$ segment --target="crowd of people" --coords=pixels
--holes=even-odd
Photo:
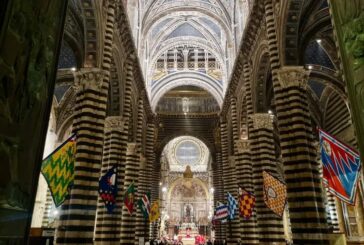
[[[161,238],[159,239],[153,239],[145,243],[145,245],[183,245],[183,243],[181,240],[169,239],[165,238]],[[195,245],[226,245],[225,239],[224,241],[217,241],[219,240],[211,241],[210,239],[200,240],[196,239]]]

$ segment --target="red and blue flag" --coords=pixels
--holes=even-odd
[[[229,216],[229,207],[226,205],[220,203],[216,208],[215,210],[215,214],[213,218],[213,221],[217,221],[220,220],[218,221],[226,220]]]
[[[321,159],[323,164],[323,179],[324,183],[328,188],[330,192],[345,202],[351,205],[355,205],[355,200],[358,182],[360,173],[361,163],[359,154],[327,133],[320,129],[319,132],[321,155]]]
[[[114,166],[106,172],[106,174],[101,177],[99,181],[99,193],[100,197],[104,202],[107,209],[110,214],[112,213],[116,205],[116,198],[118,189],[117,188],[117,168]]]

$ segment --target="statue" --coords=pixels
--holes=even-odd
[[[192,221],[192,211],[191,206],[190,204],[186,204],[185,207],[185,215],[184,219],[185,223],[191,223]]]
[[[189,178],[193,178],[193,174],[190,166],[188,165],[187,164],[185,172],[183,173],[183,177],[187,179]]]

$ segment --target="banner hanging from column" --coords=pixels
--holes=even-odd
[[[323,181],[331,193],[343,201],[351,205],[355,205],[356,192],[357,190],[360,173],[361,165],[359,154],[321,129],[319,129],[319,138],[320,142],[321,158],[323,166]]]

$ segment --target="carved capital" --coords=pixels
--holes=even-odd
[[[105,131],[109,131],[117,129],[118,130],[122,131],[124,127],[125,121],[123,117],[119,116],[110,116],[105,119]]]
[[[248,151],[250,146],[250,142],[251,141],[247,140],[239,139],[241,140],[236,140],[235,143],[237,147],[239,152],[242,153],[240,152]]]
[[[92,89],[98,91],[100,91],[102,87],[103,83],[103,79],[107,72],[97,68],[84,68],[79,71],[75,73],[75,82],[74,84],[76,91],[81,91],[87,89]]]
[[[273,130],[273,126],[274,116],[270,114],[266,113],[257,113],[250,116],[250,117],[252,120],[254,129],[261,129],[263,128]]]
[[[292,86],[301,87],[305,89],[307,89],[308,84],[308,80],[310,73],[310,71],[301,66],[285,66],[278,70],[278,77],[280,84],[283,88],[287,88]]]

